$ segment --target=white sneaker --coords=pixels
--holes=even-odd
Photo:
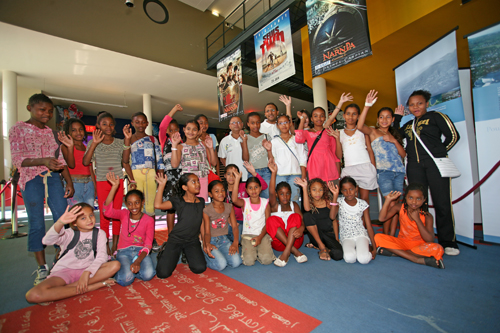
[[[49,274],[49,270],[47,265],[46,264],[42,266],[41,266],[36,270],[32,273],[32,275],[36,273],[37,273],[37,277],[35,279],[34,284],[35,286],[39,284],[41,282],[46,279]]]
[[[457,248],[450,247],[446,247],[444,250],[445,254],[451,256],[456,256],[460,254],[460,250]]]

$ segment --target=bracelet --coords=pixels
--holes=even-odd
[[[132,147],[130,145],[128,146],[125,145],[123,146],[124,150],[130,149]]]
[[[370,107],[374,105],[378,98],[378,97],[374,99],[372,103],[365,102],[365,106],[369,106]]]
[[[171,151],[176,151],[179,149],[172,147],[171,146]]]
[[[338,206],[338,203],[337,202],[333,203],[335,202],[331,202],[330,205],[333,206]]]
[[[129,180],[129,183],[132,184],[136,184],[136,181],[134,180]]]

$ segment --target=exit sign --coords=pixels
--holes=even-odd
[[[88,132],[93,133],[91,132],[95,131],[96,127],[97,126],[85,125],[85,129],[87,133]]]

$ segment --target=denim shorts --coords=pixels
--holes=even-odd
[[[67,199],[68,205],[72,206],[78,203],[83,202],[88,204],[92,207],[94,207],[95,193],[94,183],[91,181],[83,183],[77,182],[73,182],[73,186],[75,191],[73,197]]]
[[[403,188],[405,173],[401,172],[397,172],[386,170],[381,170],[377,169],[377,176],[379,187],[381,192],[384,197],[388,195],[392,191],[398,191],[403,193]]]

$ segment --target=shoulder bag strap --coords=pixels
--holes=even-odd
[[[292,154],[297,160],[297,161],[299,164],[300,167],[300,163],[298,158],[297,157],[285,141],[279,136],[277,136],[289,150]]]
[[[416,123],[414,118],[412,125],[412,130],[415,136],[425,150],[432,159],[434,160],[435,158],[431,152],[428,149],[419,136],[415,130],[415,127]]]
[[[309,159],[312,153],[314,148],[321,138],[323,133],[325,130],[324,128],[321,132],[316,138],[310,150],[309,149],[308,159]]]

